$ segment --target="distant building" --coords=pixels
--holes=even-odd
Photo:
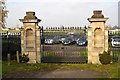
[[[79,27],[73,26],[68,26],[70,27],[66,26],[59,26],[61,27],[57,26],[59,27],[46,27],[46,29],[43,29],[45,33],[46,32],[63,32],[67,33],[72,32],[79,32],[82,33],[80,32],[84,33],[85,31],[84,32],[85,29],[78,26]]]
[[[112,29],[110,30],[109,31],[109,35],[120,35],[120,29]]]
[[[0,31],[0,35],[20,35],[20,29],[18,28],[2,28],[2,31]]]

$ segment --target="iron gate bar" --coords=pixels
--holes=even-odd
[[[74,46],[65,46],[51,45],[42,45],[42,50],[43,48],[42,52],[42,56],[41,61],[44,63],[87,63],[87,56],[86,47]]]

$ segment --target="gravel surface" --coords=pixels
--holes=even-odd
[[[99,76],[104,76],[107,74],[93,71],[83,70],[78,69],[70,70],[64,70],[56,69],[58,70],[50,71],[23,71],[15,72],[8,74],[7,74],[2,77],[7,78],[97,78]]]

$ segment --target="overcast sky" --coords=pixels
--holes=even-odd
[[[41,23],[38,25],[46,27],[53,26],[80,26],[84,27],[85,25],[89,25],[87,18],[90,18],[93,14],[93,10],[102,10],[102,12],[105,17],[109,17],[109,20],[107,21],[107,25],[112,25],[110,26],[118,25],[118,1],[120,0],[101,0],[97,1],[93,0],[28,0],[6,0],[6,5],[9,12],[7,20],[7,26],[10,27],[16,27],[17,25],[22,26],[22,23],[18,20],[22,18],[26,15],[26,11],[34,11],[36,12],[36,16],[40,19],[42,19]]]

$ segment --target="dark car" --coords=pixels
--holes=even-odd
[[[54,36],[53,41],[54,44],[59,44],[60,42],[61,36]]]
[[[77,41],[76,39],[76,44],[79,46],[87,46],[87,39],[78,39]]]
[[[73,44],[74,44],[74,41],[71,39],[66,39],[62,41],[62,44],[66,45]]]

